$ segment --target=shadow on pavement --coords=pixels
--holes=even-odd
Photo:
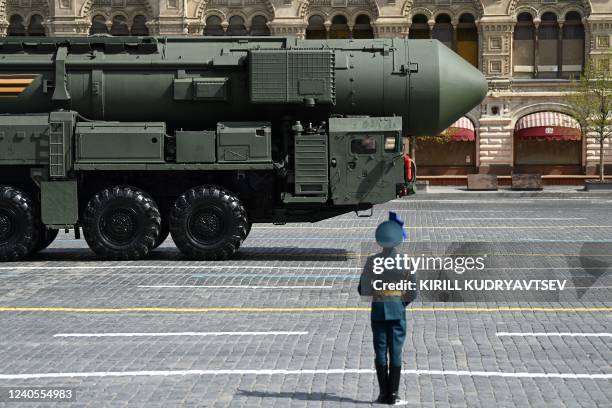
[[[288,247],[243,247],[231,258],[227,261],[303,261],[318,262],[345,261],[349,259],[349,254],[346,249],[334,248],[310,248]],[[97,262],[101,260],[89,248],[49,248],[31,256],[26,260],[31,261],[64,261]],[[169,261],[193,260],[182,255],[176,248],[170,247],[166,248],[159,248],[151,252],[144,260]]]
[[[347,403],[372,405],[373,401],[365,401],[355,400],[351,398],[336,396],[338,395],[318,392],[309,393],[303,392],[276,392],[252,391],[238,390],[237,394],[242,396],[262,398],[286,398],[305,401],[337,402],[339,403],[343,402]]]

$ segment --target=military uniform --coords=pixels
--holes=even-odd
[[[381,394],[377,402],[388,403],[393,403],[397,397],[402,361],[402,352],[406,334],[406,305],[415,297],[410,292],[391,290],[374,290],[372,281],[379,279],[386,283],[396,283],[402,280],[413,280],[413,276],[406,271],[395,269],[385,269],[383,274],[378,275],[373,273],[373,263],[375,258],[395,258],[397,251],[393,248],[385,248],[382,252],[368,258],[364,267],[358,290],[362,296],[372,296],[371,311],[371,322],[375,355],[375,363]]]

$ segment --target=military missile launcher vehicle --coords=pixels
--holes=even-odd
[[[405,194],[416,174],[404,152],[403,135],[436,135],[483,100],[488,85],[480,72],[436,40],[377,39],[373,40],[306,40],[278,37],[257,38],[241,37],[191,38],[94,36],[87,38],[0,38],[0,261],[17,261],[50,245],[60,229],[82,230],[90,249],[105,259],[142,259],[171,233],[177,248],[192,258],[211,260],[227,259],[236,251],[255,223],[314,222],[352,211],[363,211]]]

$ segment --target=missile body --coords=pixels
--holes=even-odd
[[[0,41],[0,82],[19,79],[20,85],[4,89],[0,101],[0,111],[4,113],[27,113],[48,112],[59,109],[70,109],[89,119],[116,121],[163,121],[169,130],[214,128],[219,121],[276,121],[284,118],[316,122],[327,121],[332,115],[402,116],[404,135],[436,135],[483,100],[487,90],[485,78],[478,70],[436,40],[378,39],[368,40],[302,40],[289,37],[205,37],[197,38],[175,37],[90,37],[86,38],[6,38]]]

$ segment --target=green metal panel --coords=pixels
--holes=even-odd
[[[271,124],[268,122],[224,122],[218,124],[217,131],[217,158],[219,163],[228,162],[268,162],[272,160],[271,155]]]
[[[315,134],[300,134],[295,137],[295,195],[308,195],[327,196],[328,190],[328,164],[327,135]]]
[[[403,154],[401,147],[401,118],[397,117],[367,118],[363,116],[353,118],[331,118],[329,123],[330,143],[329,153],[330,159],[330,179],[332,198],[335,204],[354,204],[365,202],[374,204],[388,201],[396,197],[396,184],[403,182],[404,173]],[[354,140],[358,141],[364,138],[372,138],[374,145],[373,150],[362,153],[356,152],[353,147]],[[391,151],[385,151],[385,137],[395,138],[395,148]]]
[[[43,224],[48,225],[75,225],[78,221],[78,205],[77,180],[67,180],[63,181],[40,181],[41,195],[41,216]]]
[[[212,78],[178,78],[174,80],[174,100],[208,100],[225,101],[228,97],[228,84],[229,78],[224,77],[220,78],[210,77]]]
[[[193,83],[194,87],[194,99],[220,100],[227,100],[227,88],[228,78],[195,78]]]
[[[214,163],[215,161],[216,145],[215,147],[216,131],[177,131],[175,135],[176,137],[176,163]]]
[[[189,100],[193,99],[193,92],[192,88],[193,78],[178,78],[173,80],[173,96],[174,100]]]
[[[334,69],[334,53],[330,50],[253,50],[249,53],[250,71],[250,89],[251,103],[303,103],[307,98],[318,104],[335,104]]]
[[[74,164],[74,170],[93,171],[97,170],[112,171],[140,170],[147,171],[174,171],[195,170],[199,171],[220,170],[226,171],[245,170],[271,170],[275,168],[272,162],[237,162],[215,163],[167,163],[94,163]]]
[[[77,123],[75,134],[77,148],[76,163],[135,163],[144,162],[149,163],[164,162],[164,151],[165,125],[161,123],[95,122]]]
[[[49,114],[29,114],[27,115],[0,115],[0,164],[42,164],[48,162],[49,152],[49,140],[48,136],[49,128]]]

